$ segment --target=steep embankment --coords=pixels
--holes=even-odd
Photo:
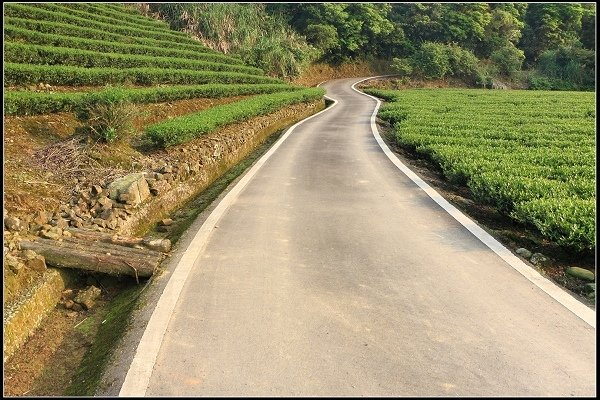
[[[245,157],[275,131],[324,107],[321,89],[309,89],[266,76],[260,69],[245,65],[240,59],[223,55],[207,48],[186,34],[170,30],[166,23],[141,16],[134,11],[117,4],[8,4],[4,7],[5,147],[4,173],[5,185],[4,222],[5,359],[15,352],[58,301],[68,280],[29,254],[29,259],[18,247],[19,238],[41,236],[62,240],[71,226],[109,233],[142,235]],[[106,188],[115,179],[134,172],[143,174],[144,185],[148,185],[147,198],[135,200],[110,196]],[[72,312],[76,290],[63,295],[63,305]],[[73,321],[85,320],[90,310],[76,310]],[[170,237],[170,228],[165,226],[161,236]]]

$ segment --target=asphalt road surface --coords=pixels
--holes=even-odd
[[[328,95],[340,103],[297,127],[256,174],[218,222],[182,288],[158,352],[145,394],[149,396],[547,396],[596,395],[595,329],[520,274],[463,227],[391,163],[373,137],[369,121],[377,102],[350,89],[356,78],[325,83]]]

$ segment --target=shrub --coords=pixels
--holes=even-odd
[[[127,100],[127,94],[125,90],[121,89],[106,90],[103,97],[96,96],[92,94],[84,96],[82,103],[77,113],[77,117],[89,131],[94,136],[109,143],[114,141],[130,133],[133,129],[133,120],[137,114],[137,108]]]
[[[541,54],[538,61],[537,68],[538,72],[549,78],[557,79],[572,83],[574,86],[584,88],[593,88],[595,85],[595,51],[586,49],[566,46],[562,46],[554,50],[549,50]]]
[[[524,52],[511,44],[511,45],[503,47],[493,52],[490,57],[491,60],[498,69],[501,74],[508,76],[512,76],[516,72],[520,70],[525,59]]]
[[[413,68],[409,59],[403,58],[393,58],[392,61],[391,67],[393,71],[404,76],[407,76],[412,74],[413,70]]]
[[[426,42],[421,47],[412,57],[412,64],[415,71],[427,78],[436,79],[443,78],[450,70],[450,65],[445,44],[430,42]]]
[[[477,58],[471,51],[464,49],[455,44],[446,45],[446,53],[448,58],[449,68],[448,74],[451,75],[473,81],[475,81],[477,76],[477,68],[479,60]]]

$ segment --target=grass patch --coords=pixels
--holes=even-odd
[[[68,396],[93,396],[98,389],[103,372],[115,348],[115,344],[123,335],[126,329],[131,315],[136,306],[139,296],[146,285],[134,285],[126,288],[111,301],[108,311],[101,322],[99,316],[91,316],[76,328],[83,333],[92,331],[94,326],[98,326],[98,330],[91,346],[86,353],[71,383],[64,394]]]

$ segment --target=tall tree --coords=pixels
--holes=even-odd
[[[290,24],[301,34],[306,36],[310,43],[320,48],[324,53],[324,59],[332,61],[338,61],[359,56],[376,55],[380,39],[387,37],[394,29],[394,25],[388,18],[388,14],[391,8],[390,4],[352,3],[319,3],[301,4],[290,3],[286,4],[268,4],[267,10],[284,16]]]
[[[525,27],[523,31],[523,36],[519,46],[524,50],[527,61],[532,62],[536,61],[540,54],[547,50],[556,48],[559,46],[579,43],[579,37],[582,25],[582,18],[584,9],[580,3],[533,3],[529,5],[525,14]]]
[[[484,58],[488,58],[493,52],[505,48],[511,48],[516,46],[522,35],[522,31],[525,25],[524,20],[524,15],[527,8],[527,3],[490,3],[491,13],[491,17],[490,22],[486,25],[483,38],[480,44],[476,49],[477,55]]]
[[[581,5],[583,6],[582,24],[580,36],[580,40],[584,47],[591,50],[595,50],[596,42],[595,38],[596,18],[596,3],[585,3]]]

